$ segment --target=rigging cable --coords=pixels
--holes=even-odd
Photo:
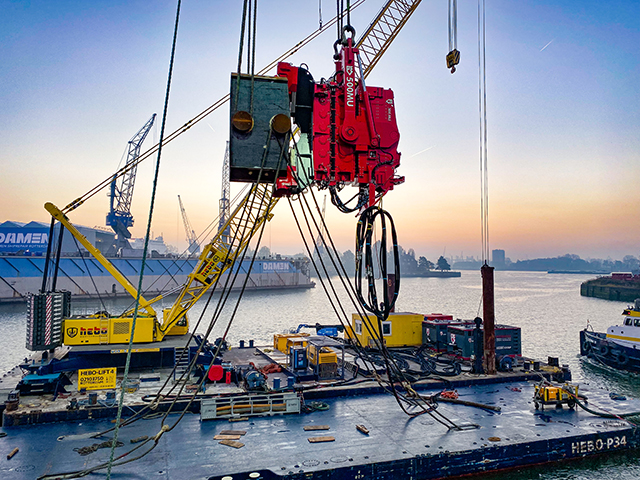
[[[151,147],[137,158],[134,162],[124,166],[113,175],[111,175],[107,178],[81,196],[75,199],[62,209],[63,214],[75,209],[109,185],[112,181],[114,177],[117,178],[123,175],[146,159],[151,157],[160,147],[159,143]],[[334,18],[325,24],[321,30],[316,30],[257,72],[257,75],[264,75],[272,69],[280,62],[290,57],[340,20],[339,16]],[[169,143],[198,123],[227,102],[230,98],[230,94],[226,94],[204,110],[189,120],[165,138],[161,140],[163,146]],[[358,0],[351,7],[352,10],[362,5],[365,0]]]
[[[111,448],[107,471],[107,480],[111,479],[111,473],[117,440],[124,401],[124,396],[130,365],[135,328],[139,310],[139,304],[141,293],[149,241],[156,193],[162,149],[163,138],[165,129],[171,83],[175,54],[180,13],[181,0],[178,0],[169,69],[163,113],[163,119],[160,134],[160,138],[155,171],[146,232],[141,268],[139,278],[137,297],[131,327],[131,331],[127,353],[123,379],[121,383],[121,389],[116,420],[116,428],[114,432],[114,437]]]
[[[457,49],[457,0],[449,0],[448,19],[448,30],[449,52],[446,56],[446,60],[447,68],[451,69],[451,74],[455,73],[456,69],[455,66],[459,64],[460,58],[460,53]]]
[[[83,261],[83,263],[86,269],[92,283],[103,309],[103,313],[104,312],[108,311],[98,289],[93,277],[88,266],[84,255],[81,250],[76,238],[73,235],[72,237],[75,243],[77,249]],[[64,229],[64,227],[61,223],[59,228]]]
[[[371,325],[368,317],[361,308],[361,304],[354,299],[357,295],[355,288],[350,282],[346,282],[340,273],[342,271],[347,276],[344,266],[340,260],[337,250],[324,221],[324,217],[320,214],[323,228],[326,232],[340,267],[337,267],[330,250],[326,249],[343,285],[361,320],[383,355],[386,367],[390,389],[384,385],[381,377],[375,373],[374,377],[384,390],[394,395],[403,412],[412,417],[426,413],[449,429],[460,429],[457,425],[441,413],[436,411],[437,403],[434,399],[420,396],[412,389],[402,370],[397,364],[396,358],[388,354],[382,335],[382,330],[379,324],[377,330]],[[365,363],[369,361],[374,372],[373,361],[359,343],[359,339],[356,336],[354,346]],[[321,272],[317,267],[301,229],[296,219],[297,224],[308,252],[321,280]],[[394,376],[405,381],[401,383],[407,391],[406,395],[396,389],[393,378]],[[415,413],[410,412],[404,407],[403,401],[412,407],[419,407],[422,411]],[[315,195],[311,189],[311,194],[316,207],[316,211],[320,213],[320,209]],[[338,302],[340,301],[327,274],[327,279]],[[323,258],[319,255],[319,260],[326,274]],[[311,213],[305,196],[301,195],[303,201]],[[312,216],[316,230],[320,231],[314,216]],[[312,238],[314,237],[307,220],[307,225]],[[338,319],[343,326],[345,325],[342,319],[338,314]],[[331,302],[328,292],[323,283],[323,287]],[[322,240],[327,248],[325,238],[321,236]],[[350,296],[352,290],[355,296]],[[295,142],[293,146],[297,149]]]
[[[488,181],[487,158],[487,123],[486,100],[486,67],[485,52],[486,48],[485,37],[485,0],[478,0],[478,45],[479,79],[479,108],[480,142],[480,165],[481,187],[481,226],[482,248],[482,263],[486,265],[489,260],[489,235],[488,212]]]

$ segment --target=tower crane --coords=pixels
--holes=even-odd
[[[322,149],[323,141],[318,141],[319,151],[332,156],[331,161],[313,152],[321,160],[312,166],[313,181],[320,187],[354,182],[359,183],[367,204],[371,204],[403,179],[394,176],[399,162],[399,154],[396,149],[399,136],[395,122],[395,109],[392,90],[365,86],[364,80],[422,0],[388,0],[358,43],[353,40],[354,30],[349,26],[352,35],[341,44],[342,50],[336,53],[336,68],[343,72],[330,82],[315,84],[306,70],[281,63],[278,67],[279,82],[285,82],[293,118],[298,111],[300,124],[306,107],[295,103],[298,73],[306,83],[306,88],[318,88],[314,106],[324,117],[327,95],[335,95],[334,120],[330,141],[331,149]],[[287,166],[287,178],[278,178],[275,187],[272,180],[255,182],[200,254],[198,261],[172,306],[163,310],[161,319],[151,305],[162,299],[162,295],[147,301],[136,289],[73,225],[64,211],[49,202],[44,207],[57,220],[96,258],[133,297],[139,296],[142,311],[137,323],[133,343],[162,341],[166,335],[181,335],[188,331],[188,311],[232,265],[264,223],[272,219],[274,206],[282,196],[296,195],[301,189],[296,184],[295,167]],[[132,308],[116,317],[107,317],[103,311],[91,316],[64,318],[63,344],[70,345],[129,342],[134,313]],[[273,129],[281,130],[285,137],[290,131],[290,120],[287,114],[286,121]],[[352,109],[352,101],[357,96],[358,110]],[[70,205],[74,208],[83,202],[79,198]],[[230,147],[230,165],[233,170],[233,151]],[[359,66],[358,77],[354,72],[355,63]],[[358,45],[362,46],[362,59],[358,51]],[[83,336],[82,331],[96,334]],[[289,148],[286,141],[280,149]],[[383,112],[381,124],[379,112]],[[187,233],[192,230],[186,225]]]
[[[189,244],[188,249],[190,255],[196,255],[200,253],[200,247],[195,232],[192,228],[182,202],[179,194],[178,196],[179,205],[183,221],[188,243]]]
[[[129,140],[128,145],[127,159],[125,166],[130,165],[134,166],[126,171],[119,179],[115,174],[111,183],[109,195],[110,199],[110,210],[106,217],[106,225],[111,227],[116,234],[115,253],[119,253],[122,249],[131,248],[128,239],[132,237],[128,229],[134,225],[134,220],[130,210],[135,183],[137,168],[135,162],[140,154],[141,147],[155,120],[156,114],[154,113],[141,129]]]

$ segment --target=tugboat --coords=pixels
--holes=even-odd
[[[580,352],[582,356],[586,356],[612,368],[631,372],[640,373],[640,299],[636,299],[633,306],[626,309],[622,313],[624,320],[621,325],[612,326],[607,329],[607,333],[594,332],[590,325],[580,332]]]

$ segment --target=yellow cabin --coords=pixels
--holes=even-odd
[[[422,345],[422,323],[425,315],[414,313],[400,312],[390,314],[387,320],[382,323],[382,335],[386,345],[390,347],[413,346],[418,346]],[[373,335],[379,335],[379,331],[377,318],[373,315],[368,315],[368,320],[365,318],[366,325],[358,314],[352,314],[352,323],[350,327],[345,330],[345,335],[352,339],[357,339],[362,346],[369,346],[373,347],[376,345]]]

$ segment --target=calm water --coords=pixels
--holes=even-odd
[[[496,322],[522,327],[523,355],[541,359],[553,356],[570,365],[575,381],[629,395],[640,396],[640,379],[610,373],[580,362],[578,333],[589,321],[596,331],[601,331],[618,320],[626,303],[580,297],[579,285],[591,275],[568,275],[531,272],[495,272]],[[251,292],[246,294],[239,306],[229,334],[230,341],[235,345],[241,339],[253,339],[259,344],[271,344],[273,333],[280,333],[301,323],[338,323],[321,285],[305,291]],[[453,314],[455,318],[472,319],[480,313],[481,289],[480,272],[464,271],[458,279],[416,278],[403,279],[396,310],[423,313],[440,313]],[[633,452],[602,459],[582,461],[556,467],[535,468],[487,477],[495,480],[520,479],[566,480],[635,479],[640,478],[640,461]],[[0,306],[0,371],[7,371],[29,353],[24,347],[25,325],[23,305]],[[213,333],[213,339],[222,334],[238,295],[232,295]],[[128,301],[122,299],[106,303],[106,309],[115,314],[127,307]],[[90,312],[104,309],[97,301],[77,303],[73,307]],[[199,304],[192,309],[191,320],[193,326],[203,310],[203,305]],[[204,331],[213,311],[211,306],[204,315],[199,331]],[[345,311],[350,315],[353,310],[345,300]],[[218,300],[214,296],[212,306]]]

